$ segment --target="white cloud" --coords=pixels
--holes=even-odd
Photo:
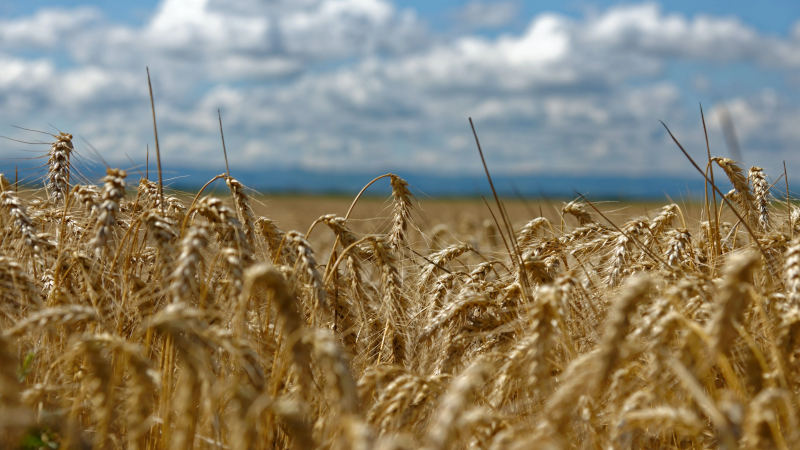
[[[46,85],[47,82],[51,81],[54,74],[53,64],[46,60],[41,59],[35,60],[30,60],[19,58],[5,57],[0,53],[0,65],[3,69],[0,72],[0,88],[2,91],[9,92],[17,90],[27,90],[38,89]]]
[[[0,48],[18,48],[39,49],[56,47],[73,34],[88,26],[98,22],[101,16],[96,9],[85,7],[71,9],[42,9],[30,17],[0,20]]]
[[[409,11],[398,11],[389,3],[383,0],[340,0],[321,2],[317,8],[289,13],[278,20],[285,51],[292,53],[314,58],[346,57],[355,54],[378,51],[400,52],[420,45],[425,34],[415,14]]]
[[[569,26],[565,20],[555,15],[540,15],[530,26],[521,39],[504,39],[499,42],[498,49],[512,65],[526,66],[543,64],[565,58],[570,48]]]
[[[31,16],[0,22],[0,49],[10,52],[41,48],[65,50],[74,63],[133,68],[145,65],[171,65],[183,83],[186,75],[220,81],[241,78],[285,77],[313,68],[316,63],[324,63],[376,53],[397,54],[424,46],[428,39],[428,30],[411,10],[399,10],[386,0],[310,0],[298,1],[276,0],[265,2],[242,0],[223,2],[216,0],[163,0],[142,28],[110,23],[92,8],[60,9],[43,9]]]
[[[721,62],[740,61],[795,68],[800,60],[800,49],[794,43],[759,34],[755,29],[732,17],[718,17],[699,15],[692,19],[676,14],[664,14],[656,3],[637,5],[617,6],[587,22],[583,34],[586,44],[616,51],[625,51],[646,54],[653,58],[672,57]]]
[[[226,13],[220,10],[212,10],[209,6],[209,0],[164,0],[142,34],[151,46],[168,50],[184,51],[188,48],[193,47],[203,51],[250,49],[268,45],[270,26],[266,17]]]

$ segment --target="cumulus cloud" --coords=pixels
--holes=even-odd
[[[216,108],[223,110],[232,165],[242,167],[297,165],[318,168],[381,170],[478,170],[465,117],[475,116],[493,168],[500,171],[683,172],[686,164],[672,152],[657,119],[669,121],[689,147],[702,150],[702,134],[694,104],[712,90],[719,105],[726,104],[747,148],[752,146],[767,162],[794,157],[783,151],[800,143],[795,121],[800,117],[800,105],[765,88],[735,93],[714,91],[714,74],[704,69],[739,64],[787,78],[800,64],[797,30],[784,37],[763,34],[737,18],[702,15],[691,17],[664,12],[655,4],[620,6],[578,18],[549,13],[536,14],[522,31],[489,38],[467,32],[457,36],[438,35],[415,12],[382,0],[163,0],[141,27],[115,23],[88,7],[66,12],[44,9],[29,17],[1,21],[0,37],[0,107],[13,122],[33,125],[51,122],[82,136],[103,150],[105,160],[127,163],[127,155],[138,161],[151,137],[144,64],[152,65],[162,148],[168,164],[219,167]],[[677,64],[690,73],[685,84],[664,75]],[[490,3],[471,2],[461,13],[489,7]],[[52,19],[74,13],[77,19],[65,24]],[[700,93],[691,81],[701,78],[708,81]],[[38,27],[54,24],[47,33],[38,34]],[[516,2],[503,3],[516,15]],[[491,21],[501,26],[501,13]]]
[[[635,52],[648,55],[652,58],[682,58],[721,62],[743,61],[783,67],[796,67],[800,60],[800,50],[793,41],[782,40],[762,35],[736,18],[699,15],[692,19],[676,14],[664,14],[658,5],[650,4],[616,7],[587,22],[583,35],[586,43],[610,50]]]
[[[101,15],[95,8],[81,7],[72,9],[43,9],[28,17],[0,20],[0,48],[50,49],[58,46],[75,33],[86,27],[99,22]]]

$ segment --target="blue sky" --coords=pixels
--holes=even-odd
[[[687,174],[689,169],[657,123],[665,120],[694,154],[705,154],[697,103],[705,105],[714,154],[728,155],[719,124],[726,113],[735,125],[744,165],[760,165],[776,177],[785,159],[790,169],[800,164],[800,2],[687,1],[653,2],[526,1],[252,0],[172,0],[129,2],[46,1],[0,3],[0,134],[28,140],[34,136],[11,125],[48,130],[50,125],[75,133],[79,153],[91,159],[87,141],[111,164],[129,167],[141,164],[152,137],[144,66],[152,67],[164,161],[174,167],[222,168],[215,109],[222,108],[232,166],[251,169],[285,167],[330,170],[476,172],[480,169],[465,117],[474,117],[493,169],[506,173]],[[10,141],[0,141],[0,153],[10,158],[38,150]]]

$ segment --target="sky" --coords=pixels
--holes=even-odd
[[[151,69],[163,162],[167,167],[224,168],[216,112],[221,109],[231,168],[252,170],[288,167],[324,171],[421,171],[437,173],[479,172],[481,167],[467,119],[473,117],[492,171],[512,174],[691,175],[691,169],[658,122],[663,120],[695,157],[706,156],[699,106],[703,103],[714,155],[732,156],[721,131],[726,116],[733,125],[744,166],[760,165],[776,180],[785,160],[790,172],[800,164],[800,2],[690,1],[651,2],[531,1],[247,0],[148,0],[136,2],[43,0],[0,3],[0,134],[22,140],[49,140],[47,136],[13,127],[72,132],[79,157],[125,168],[141,167],[154,142],[145,68]],[[47,147],[0,140],[1,167],[47,151]]]

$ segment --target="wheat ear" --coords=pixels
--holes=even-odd
[[[483,360],[477,360],[460,375],[452,381],[440,405],[440,412],[431,424],[426,440],[428,444],[426,449],[441,449],[448,448],[448,444],[454,440],[459,430],[459,419],[478,393],[479,389],[484,385],[489,374],[489,367]]]
[[[734,327],[740,322],[749,303],[749,288],[752,284],[753,274],[760,261],[759,255],[750,252],[731,255],[724,268],[724,273],[717,299],[716,312],[710,325],[711,346],[714,352],[718,353],[729,347],[738,334]]]
[[[103,252],[116,224],[121,202],[125,194],[125,179],[127,174],[124,170],[108,168],[106,177],[103,178],[104,184],[101,203],[95,224],[95,235],[90,244],[99,258]]]
[[[770,195],[769,184],[766,179],[763,168],[755,166],[750,168],[748,176],[752,186],[754,196],[753,205],[758,214],[758,222],[759,228],[763,231],[769,231],[771,224],[769,212]]]
[[[412,195],[408,188],[408,183],[398,176],[391,174],[390,181],[392,189],[393,209],[393,213],[392,226],[388,236],[388,245],[392,250],[396,250],[401,244],[405,237],[406,230],[411,217],[412,203]]]
[[[574,216],[579,222],[580,226],[586,226],[590,224],[596,223],[596,221],[592,218],[591,214],[587,211],[584,204],[580,202],[575,201],[571,201],[562,207],[562,214],[568,214]]]
[[[56,205],[65,199],[69,189],[70,165],[70,156],[73,150],[72,135],[64,132],[58,134],[56,140],[51,146],[48,156],[48,172],[45,185],[51,199]]]

